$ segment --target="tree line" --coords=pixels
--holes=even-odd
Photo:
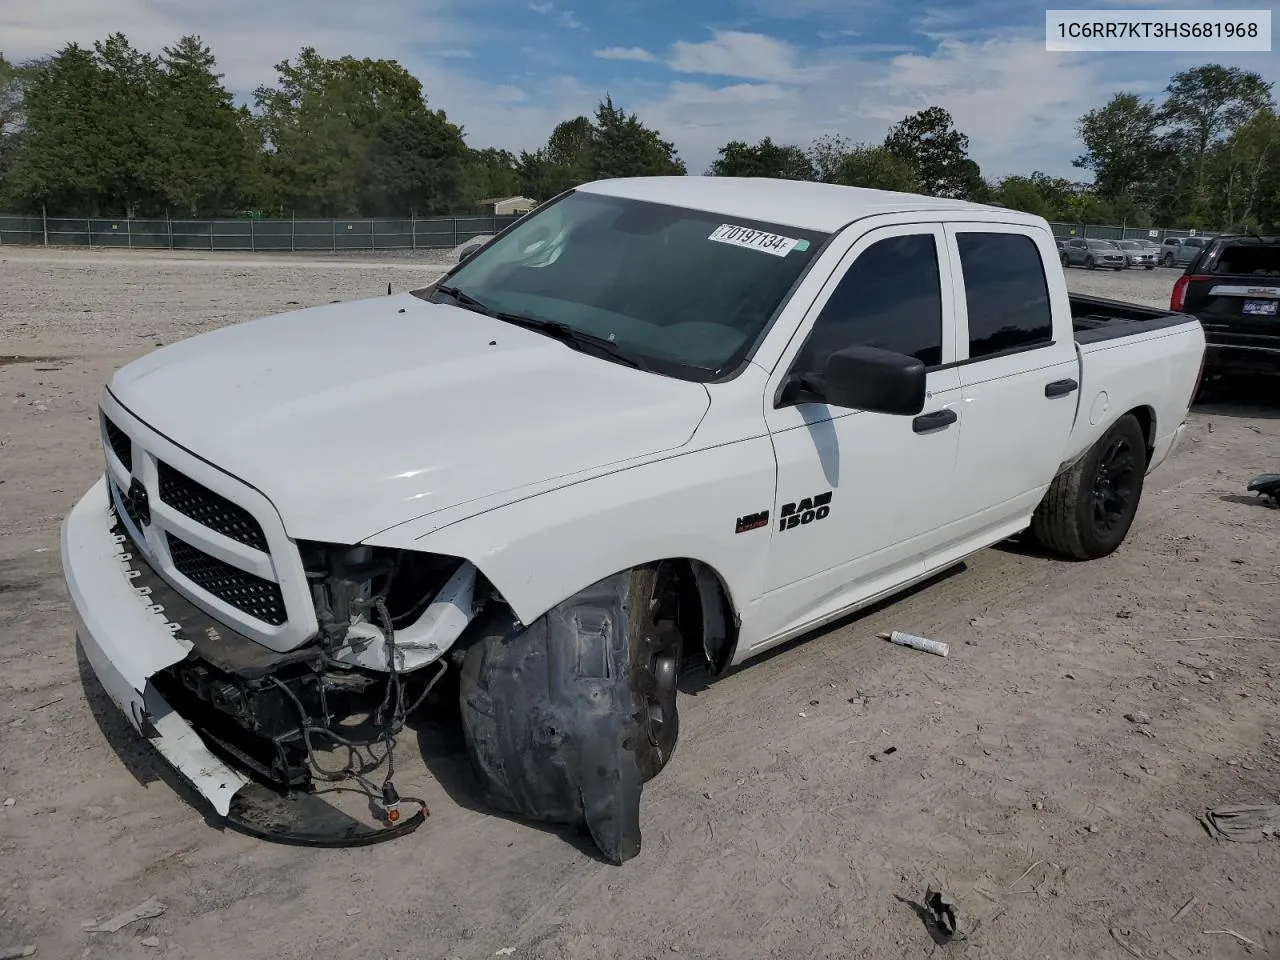
[[[0,56],[0,209],[68,215],[206,217],[262,211],[267,215],[326,217],[429,215],[473,211],[487,198],[522,195],[542,201],[584,181],[624,176],[683,175],[689,172],[672,143],[606,96],[592,115],[566,120],[534,151],[472,147],[463,128],[431,106],[420,82],[394,60],[321,57],[312,47],[276,65],[277,82],[254,90],[249,104],[238,106],[224,85],[211,49],[196,36],[185,36],[156,56],[138,50],[119,32],[88,47],[70,44],[50,56],[17,65]],[[724,144],[706,174],[776,177],[898,190],[997,203],[1057,220],[1252,230],[1280,230],[1280,122],[1270,88],[1256,73],[1211,64],[1174,74],[1160,103],[1122,92],[1080,119],[1077,133],[1086,150],[1073,163],[1094,175],[1092,185],[1037,172],[988,180],[969,154],[969,140],[945,109],[934,105],[903,118],[880,143],[855,143],[833,132],[806,146],[764,140]]]

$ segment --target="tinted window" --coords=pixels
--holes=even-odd
[[[957,235],[967,301],[970,358],[980,358],[1007,350],[1052,342],[1052,318],[1043,266],[1038,248],[1031,238],[1024,235],[1000,233],[962,232]]]
[[[888,238],[870,245],[851,265],[822,310],[793,367],[798,372],[821,372],[830,354],[853,345],[872,346],[916,357],[929,366],[942,363],[942,303],[936,243],[932,233]]]

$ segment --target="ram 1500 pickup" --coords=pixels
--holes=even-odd
[[[140,733],[228,820],[252,820],[250,797],[313,795],[325,750],[390,748],[414,707],[448,673],[473,767],[490,803],[508,813],[585,827],[611,862],[638,854],[640,788],[666,764],[677,742],[679,671],[701,659],[712,675],[957,565],[970,554],[1027,530],[1047,549],[1081,561],[1110,554],[1127,537],[1147,475],[1167,458],[1180,438],[1205,354],[1205,336],[1195,318],[1068,293],[1051,230],[1042,218],[972,203],[820,184],[748,179],[683,177],[611,180],[581,186],[537,208],[423,290],[308,309],[227,327],[162,348],[116,371],[100,397],[104,474],[64,520],[61,551],[80,642],[101,683]],[[393,782],[353,769],[393,821],[400,810]]]

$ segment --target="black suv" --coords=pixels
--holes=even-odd
[[[1174,283],[1169,310],[1193,315],[1200,320],[1206,335],[1205,378],[1216,374],[1241,373],[1280,375],[1280,236],[1246,236],[1214,237],[1188,265],[1183,275]]]

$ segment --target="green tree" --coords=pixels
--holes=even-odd
[[[836,134],[826,134],[815,140],[807,152],[807,156],[815,172],[815,180],[826,183],[834,183],[837,175],[837,170],[854,147],[847,138]]]
[[[546,146],[546,158],[548,162],[565,170],[566,176],[580,178],[579,182],[590,178],[593,164],[593,145],[596,132],[590,117],[580,116],[571,120],[561,122],[553,129]]]
[[[301,214],[343,216],[375,212],[408,212],[408,206],[428,212],[455,206],[462,185],[466,153],[462,130],[449,122],[442,112],[429,110],[420,82],[395,61],[351,58],[325,59],[309,46],[295,60],[278,63],[279,86],[258,88],[254,97],[258,117],[269,152],[267,168],[284,206]]]
[[[914,164],[881,145],[859,144],[848,148],[832,173],[830,182],[843,185],[903,192],[918,192],[922,189],[920,175]]]
[[[742,141],[731,141],[720,148],[718,157],[708,171],[708,175],[738,177],[761,177],[797,180],[813,180],[816,176],[814,165],[800,146],[776,144],[768,136],[756,144],[750,145]]]
[[[460,196],[463,210],[479,207],[482,200],[493,197],[507,197],[522,193],[518,163],[518,158],[509,151],[495,148],[469,149],[464,164],[464,173]]]
[[[1262,109],[1238,128],[1225,143],[1216,149],[1210,163],[1208,187],[1214,208],[1221,212],[1220,227],[1229,231],[1250,230],[1274,230],[1278,225],[1275,216],[1276,207],[1280,200],[1280,117],[1272,109]]]
[[[1078,122],[1077,134],[1087,150],[1073,161],[1073,166],[1093,171],[1096,191],[1110,201],[1126,196],[1147,198],[1156,170],[1155,163],[1160,144],[1160,118],[1156,107],[1132,93],[1116,93],[1105,106],[1087,112]]]
[[[184,36],[172,47],[165,47],[160,59],[164,72],[157,103],[160,125],[158,143],[162,190],[168,203],[184,216],[232,212],[243,197],[245,183],[254,161],[255,141],[244,121],[244,115],[234,107],[231,94],[221,84],[221,75],[215,73],[216,60],[210,50],[197,36]]]
[[[678,156],[673,143],[663,140],[657,132],[644,126],[634,113],[630,114],[614,106],[611,97],[607,96],[599,105],[594,118],[591,142],[591,174],[593,179],[674,175],[687,175],[687,168]]]
[[[976,175],[976,167],[967,155],[969,141],[967,136],[955,129],[951,115],[942,107],[932,106],[908,116],[891,128],[885,140],[884,146],[899,159],[912,164],[918,172],[921,191],[932,196],[963,198],[969,197],[981,181],[980,175]]]
[[[7,176],[7,192],[20,209],[39,210],[42,204],[59,213],[96,213],[104,201],[104,187],[99,159],[99,128],[103,122],[99,93],[102,72],[92,50],[71,43],[31,70],[23,96],[23,125]]]
[[[1168,128],[1168,143],[1184,156],[1192,189],[1191,206],[1196,213],[1203,215],[1209,202],[1206,192],[1206,176],[1212,148],[1229,138],[1261,110],[1272,108],[1271,84],[1264,81],[1259,74],[1239,68],[1208,64],[1174,74],[1166,89],[1167,97],[1160,111],[1160,119]]]

